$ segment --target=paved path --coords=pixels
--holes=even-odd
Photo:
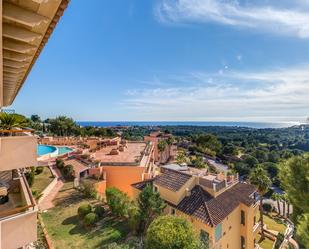
[[[51,208],[54,207],[53,201],[58,193],[59,191],[62,187],[64,183],[63,178],[58,168],[56,168],[55,164],[54,164],[50,166],[50,167],[57,179],[57,182],[55,186],[47,193],[45,193],[45,195],[39,203],[38,205],[40,210],[43,211]]]

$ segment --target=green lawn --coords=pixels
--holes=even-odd
[[[260,247],[264,249],[272,249],[274,243],[275,242],[269,239],[270,238],[265,237],[265,239],[263,241],[259,242]],[[257,241],[261,240],[260,239],[260,235],[257,236]]]
[[[278,218],[277,219],[275,215],[271,216],[265,215],[264,217],[264,221],[267,226],[267,229],[272,230],[274,230],[280,232],[284,234],[286,229],[286,225]]]
[[[37,175],[35,175],[35,178],[32,187],[31,186],[32,191],[36,191],[39,194],[51,183],[54,178],[49,168],[50,167],[45,166],[44,168],[43,166],[43,172]]]
[[[286,225],[278,218],[277,218],[275,213],[271,213],[268,215],[266,214],[262,217],[264,218],[264,222],[267,226],[267,229],[270,230],[274,230],[280,232],[284,234],[286,229]],[[257,220],[259,220],[259,212],[257,215]]]
[[[126,238],[129,232],[129,227],[127,222],[113,218],[110,214],[106,214],[104,218],[97,224],[97,226],[91,229],[85,229],[79,222],[77,214],[77,210],[80,205],[84,203],[98,204],[97,200],[87,198],[81,193],[72,187],[72,182],[67,182],[59,193],[55,201],[56,206],[44,213],[42,213],[42,217],[49,235],[55,247],[60,249],[65,248],[103,248],[109,244],[116,241],[121,242]]]
[[[263,217],[264,218],[264,222],[267,226],[267,228],[268,230],[272,230],[280,232],[284,234],[286,229],[286,225],[278,218],[277,218],[275,213],[271,213],[268,215],[265,214]],[[263,241],[259,242],[259,245],[264,249],[272,249],[274,243],[275,242],[266,237]],[[261,240],[260,239],[260,235],[257,236],[257,241]],[[259,219],[259,212],[257,215],[257,219]]]

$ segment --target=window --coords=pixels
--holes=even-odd
[[[158,189],[155,185],[154,188],[154,192],[158,192]]]
[[[245,249],[245,239],[242,235],[241,238],[241,249]]]
[[[218,241],[222,236],[222,224],[220,224],[216,226],[215,231],[215,240]]]
[[[209,248],[209,234],[205,231],[204,230],[200,230],[200,239],[201,243],[206,247],[204,248]]]
[[[171,215],[176,215],[176,210],[173,208],[171,208]]]
[[[245,225],[245,213],[242,209],[241,211],[241,224],[244,225]]]

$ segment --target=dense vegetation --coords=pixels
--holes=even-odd
[[[115,132],[112,129],[99,127],[82,127],[77,124],[72,118],[61,116],[54,118],[43,120],[37,115],[33,115],[29,118],[19,114],[14,114],[0,113],[0,129],[5,130],[13,130],[17,128],[30,128],[35,130],[38,135],[42,135],[69,136],[88,136],[107,137],[111,137],[115,136]]]

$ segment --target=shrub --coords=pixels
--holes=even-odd
[[[97,197],[97,193],[93,185],[93,184],[90,183],[85,181],[82,181],[81,184],[81,190],[87,197],[91,198],[95,198]]]
[[[106,189],[106,195],[107,203],[112,213],[116,216],[123,217],[127,216],[130,203],[129,197],[125,193],[114,187],[112,187]]]
[[[96,206],[94,211],[96,215],[100,218],[102,218],[105,212],[105,210],[103,206],[99,205],[97,206]]]
[[[90,227],[88,226],[93,226],[97,220],[98,218],[96,214],[92,212],[88,213],[84,218],[84,225]]]
[[[272,210],[272,205],[268,203],[264,203],[263,206],[263,210],[267,213],[271,212]]]
[[[87,159],[91,156],[88,154],[82,154],[81,157],[83,159]]]
[[[73,166],[71,165],[66,165],[65,167],[64,165],[63,172],[64,176],[67,178],[71,178],[73,175]]]
[[[44,167],[42,166],[40,166],[36,168],[35,173],[36,175],[37,173],[37,175],[42,173],[44,169]]]
[[[113,241],[119,241],[117,240],[121,239],[122,235],[120,231],[117,230],[113,231],[113,232],[110,236],[110,240]]]
[[[59,159],[56,159],[56,167],[61,170],[62,169],[63,169],[65,165],[64,164],[63,160]]]
[[[92,208],[90,204],[82,204],[78,209],[78,213],[79,217],[83,217],[82,218],[84,217],[92,211]]]
[[[25,175],[28,183],[30,187],[33,185],[34,181],[35,175],[34,171],[31,170],[30,172],[26,172]]]
[[[284,239],[284,235],[282,233],[278,233],[275,244],[274,249],[279,249]]]

